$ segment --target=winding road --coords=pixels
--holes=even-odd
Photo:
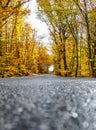
[[[51,75],[40,75],[38,76],[31,77],[13,78],[0,78],[0,130],[96,130],[96,79],[94,78],[67,78],[59,77]]]

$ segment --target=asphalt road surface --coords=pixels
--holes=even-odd
[[[8,78],[0,79],[0,130],[96,130],[96,79],[80,78],[74,79],[76,78],[68,78],[58,77],[50,75],[43,75],[39,76],[20,78]]]

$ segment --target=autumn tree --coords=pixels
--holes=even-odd
[[[47,50],[41,43],[40,46],[38,42],[36,39],[36,31],[33,29],[32,28],[30,24],[26,23],[25,19],[26,19],[30,12],[26,7],[22,5],[30,0],[22,0],[24,1],[18,0],[15,1],[9,0],[6,1],[1,1],[0,9],[1,7],[0,20],[0,43],[0,77],[20,76],[29,75],[33,75],[33,73],[41,73],[39,70],[40,66],[41,66],[47,65],[47,69],[48,69],[49,61],[49,55],[47,54]],[[39,52],[41,54],[45,53],[42,55],[42,57],[39,56]],[[38,60],[38,59],[40,59],[39,63]],[[45,71],[48,72],[48,71],[49,70]],[[40,61],[40,65],[39,64]],[[38,49],[39,48],[41,49]]]
[[[45,13],[45,14],[47,17],[48,21],[45,20],[47,19],[43,19],[49,26],[50,33],[53,40],[57,47],[58,46],[62,43],[62,48],[60,47],[58,51],[58,54],[60,51],[60,55],[62,55],[57,58],[58,70],[62,69],[61,68],[61,66],[60,61],[63,60],[63,65],[64,63],[63,70],[67,71],[68,70],[66,58],[66,48],[65,43],[66,45],[66,40],[68,37],[68,32],[67,34],[68,28],[68,26],[66,24],[64,19],[63,18],[63,14],[60,10],[60,9],[57,8],[57,5],[61,4],[60,1],[53,1],[55,2],[48,1],[44,2],[46,1],[42,1],[42,2],[38,0],[39,5],[40,9],[41,12]],[[42,19],[42,16],[41,17]],[[58,50],[58,47],[57,48]]]
[[[93,57],[94,57],[92,53],[92,48],[91,33],[91,26],[92,22],[91,24],[90,13],[92,9],[93,11],[94,6],[96,9],[95,5],[95,1],[90,2],[89,0],[85,0],[81,1],[73,0],[75,4],[78,8],[82,16],[82,17],[84,20],[85,25],[86,29],[86,35],[88,47],[88,55],[90,67],[90,70],[91,76],[95,76],[96,71],[94,71],[94,61]],[[93,12],[94,14],[94,11]]]
[[[38,69],[39,73],[49,73],[49,69],[48,69],[51,64],[52,64],[51,60],[51,56],[48,54],[48,49],[40,43],[37,44],[38,55],[37,59]]]
[[[54,60],[54,66],[57,68],[54,70],[59,71],[60,69],[60,72],[63,64],[63,71],[64,70],[70,70],[72,75],[73,75],[76,77],[81,75],[82,77],[83,73],[83,70],[81,69],[85,68],[85,72],[87,71],[90,77],[91,76],[95,76],[96,73],[95,68],[96,65],[95,58],[96,53],[95,55],[96,50],[94,49],[95,45],[95,40],[93,44],[93,40],[95,36],[95,34],[92,28],[94,27],[95,29],[95,25],[96,21],[92,22],[93,20],[92,16],[94,15],[96,6],[94,0],[91,2],[88,0],[79,1],[77,0],[68,0],[70,1],[62,0],[57,0],[49,1],[51,0],[43,1],[37,0],[37,1],[39,4],[39,9],[42,14],[44,14],[41,18],[42,19],[46,22],[49,27],[50,33],[51,36],[54,44],[53,45],[53,49],[54,57],[53,62]],[[69,44],[71,47],[71,55],[68,52]],[[66,58],[69,56],[70,56],[70,61]],[[85,61],[87,62],[83,62],[83,58],[87,59]],[[71,41],[71,46],[70,43],[70,39],[74,39],[72,40]],[[65,63],[62,62],[62,58],[64,62]],[[42,17],[44,16],[45,15],[46,17]]]

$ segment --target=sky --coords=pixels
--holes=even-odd
[[[38,17],[37,15],[38,9],[38,3],[37,5],[36,0],[32,0],[28,5],[28,7],[31,11],[30,15],[28,16],[27,21],[32,27],[32,28],[36,30],[37,34],[37,40],[41,42],[46,46],[47,46],[48,50],[49,49],[48,53],[51,54],[50,47],[50,43],[51,41],[49,35],[48,27],[45,22],[41,21]],[[49,67],[49,71],[53,71],[54,68],[53,65]],[[41,36],[42,38],[43,39],[40,38]]]
[[[37,40],[41,40],[39,41],[43,43],[46,45],[48,45],[50,41],[49,38],[49,33],[48,28],[45,22],[41,21],[38,17],[36,13],[37,13],[38,9],[37,10],[38,6],[38,3],[37,5],[36,0],[31,0],[33,1],[29,2],[28,7],[31,11],[30,15],[28,16],[27,21],[31,26],[32,24],[32,28],[36,30],[37,34]]]

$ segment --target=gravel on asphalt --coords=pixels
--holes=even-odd
[[[60,77],[49,75],[41,75],[39,76],[30,77],[16,78],[0,78],[0,130],[96,130],[96,79],[86,78],[68,78]]]

